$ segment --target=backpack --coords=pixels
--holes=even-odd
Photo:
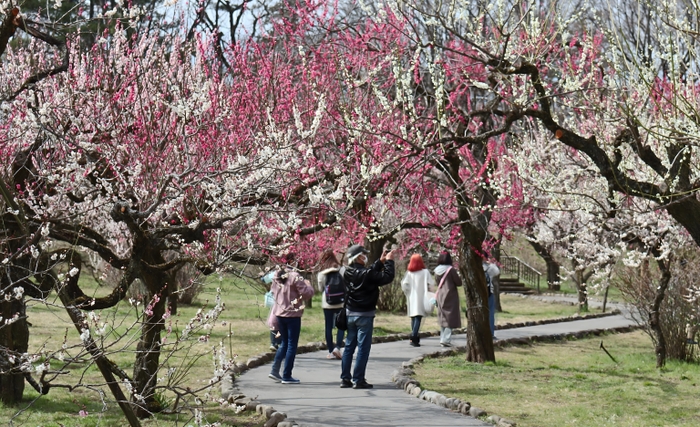
[[[326,302],[331,305],[342,304],[345,300],[345,284],[343,278],[339,272],[331,272],[326,275],[325,290],[325,294]]]

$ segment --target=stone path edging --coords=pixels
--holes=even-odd
[[[391,379],[395,383],[407,393],[415,397],[462,414],[477,418],[487,416],[486,421],[499,427],[516,427],[516,422],[501,417],[497,415],[489,415],[486,411],[460,399],[448,397],[436,392],[425,389],[421,389],[419,381],[413,378],[415,365],[422,363],[427,358],[437,358],[448,357],[466,352],[466,347],[454,347],[422,355],[402,363],[401,368],[393,372]],[[608,333],[627,333],[641,328],[641,326],[624,327],[607,329],[596,329],[576,333],[534,336],[526,338],[514,338],[495,341],[494,347],[502,348],[508,345],[529,345],[536,342],[550,342],[590,336],[598,336]]]
[[[235,408],[237,412],[246,411],[255,411],[266,418],[265,427],[293,427],[298,425],[295,421],[287,419],[287,415],[276,410],[273,406],[263,404],[254,397],[249,397],[236,391],[235,386],[235,377],[251,369],[273,361],[275,353],[270,351],[248,359],[246,363],[237,364],[232,370],[231,375],[225,377],[221,383],[221,398]],[[429,392],[421,390],[417,381],[405,376],[392,376],[391,380],[408,393],[457,412],[477,418],[485,416],[486,412],[458,399],[447,398],[435,392]],[[618,315],[619,309],[608,313],[580,315],[575,315],[562,318],[498,325],[496,330],[501,330],[597,318]],[[518,344],[531,343],[537,341],[551,341],[564,338],[564,335],[553,335],[524,338],[503,339],[494,343],[496,347],[512,344]],[[427,357],[444,357],[467,349],[463,346],[448,349],[424,355],[402,363],[402,370],[407,369],[412,372],[412,366]],[[409,333],[400,333],[373,337],[373,344],[405,340],[409,339]],[[319,342],[312,342],[298,347],[297,354],[309,353],[327,349],[325,343]],[[487,421],[502,427],[512,427],[516,424],[492,414]],[[599,334],[606,330],[594,330],[583,333],[570,334],[566,337],[578,337],[582,335]],[[428,331],[420,333],[421,338],[439,336],[439,331]],[[452,331],[456,334],[466,334],[466,327]],[[394,371],[399,375],[401,371]]]
[[[567,317],[515,323],[508,323],[496,326],[496,330],[501,330],[557,323],[598,318],[616,315],[620,313],[618,309],[607,313],[579,315],[577,314]],[[273,361],[275,352],[269,351],[250,358],[244,363],[237,363],[233,370],[233,375],[239,375],[248,370],[265,364]],[[373,336],[372,344],[398,341],[403,340],[409,340],[410,333],[399,333],[382,336]],[[311,342],[297,347],[297,354],[303,354],[327,349],[325,343],[321,342]],[[435,336],[439,336],[440,331],[424,331],[419,334],[421,338]],[[453,334],[465,334],[468,328],[459,328],[453,330]]]

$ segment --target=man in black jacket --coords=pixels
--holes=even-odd
[[[384,251],[380,259],[376,261],[368,268],[366,267],[368,251],[362,245],[353,245],[348,249],[347,254],[349,266],[345,269],[344,276],[347,292],[346,305],[348,324],[346,344],[342,358],[341,388],[369,389],[374,386],[366,381],[365,374],[371,346],[373,330],[373,325],[379,293],[379,287],[391,283],[394,278],[394,256],[393,251]],[[351,377],[351,366],[356,346],[359,349],[353,372]]]

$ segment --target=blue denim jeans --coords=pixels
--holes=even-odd
[[[423,316],[415,316],[411,318],[412,336],[416,337],[418,336],[421,323],[422,319]]]
[[[282,360],[284,360],[284,370],[282,374],[282,379],[284,380],[292,378],[292,371],[294,364],[297,348],[300,333],[301,321],[301,317],[281,317],[277,316],[281,337],[281,343],[276,353],[272,367],[271,373],[278,375],[280,371]]]
[[[342,370],[340,379],[359,383],[366,381],[365,375],[371,347],[373,330],[374,317],[364,316],[348,316],[348,325],[346,341],[341,363]],[[350,371],[356,346],[358,350],[358,352],[355,362],[354,370],[351,377]]]
[[[495,338],[495,296],[494,294],[490,294],[488,298],[489,318],[490,327],[492,338]]]
[[[328,352],[331,353],[336,347],[340,348],[345,335],[345,331],[337,329],[336,332],[336,338],[334,342],[333,337],[333,330],[335,323],[335,319],[337,315],[343,308],[338,308],[336,309],[323,309],[324,313],[325,321],[325,336]]]

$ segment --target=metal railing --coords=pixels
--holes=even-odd
[[[501,276],[507,275],[515,278],[519,281],[528,284],[536,288],[538,293],[540,293],[540,281],[542,274],[531,266],[516,257],[510,256],[502,256],[500,261],[502,266]]]

